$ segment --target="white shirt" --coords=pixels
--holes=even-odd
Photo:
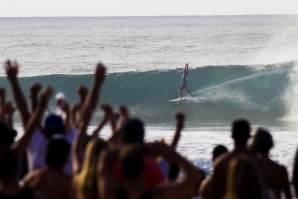
[[[33,171],[39,168],[46,166],[45,161],[46,153],[49,140],[45,138],[43,134],[41,133],[39,129],[36,129],[31,139],[31,141],[27,149],[29,172]],[[65,164],[63,169],[66,174],[71,175],[73,174],[72,163],[71,153],[69,153],[67,162]],[[72,145],[73,140],[75,135],[78,129],[74,129],[66,135],[59,136],[65,139]]]

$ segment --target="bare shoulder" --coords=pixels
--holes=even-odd
[[[26,187],[32,187],[30,188],[37,186],[41,180],[43,175],[45,171],[42,167],[41,169],[38,169],[34,171],[30,172],[24,177],[22,181],[23,181],[23,185]]]
[[[203,196],[202,199],[203,197],[204,199],[204,195],[207,199],[206,195],[209,195],[209,191],[210,193],[212,188],[211,186],[212,182],[212,176],[209,177],[202,181],[202,182],[199,188],[199,195],[202,196]]]
[[[226,153],[225,153],[216,158],[214,164],[215,167],[221,167],[223,165],[228,164],[228,162],[232,159],[233,155],[232,153],[228,152]]]

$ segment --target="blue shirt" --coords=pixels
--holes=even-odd
[[[182,83],[188,84],[187,83],[188,75],[188,71],[187,71],[183,74],[182,79]]]

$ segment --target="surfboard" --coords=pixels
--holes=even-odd
[[[172,102],[177,102],[191,99],[195,98],[200,95],[193,95],[195,96],[183,97],[182,99],[178,98],[179,99],[168,100]]]

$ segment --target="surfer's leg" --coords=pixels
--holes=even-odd
[[[188,93],[192,96],[194,95],[189,91],[189,89],[187,87],[185,88]]]
[[[182,91],[183,90],[179,89],[179,93],[180,97],[179,99],[182,99]]]

